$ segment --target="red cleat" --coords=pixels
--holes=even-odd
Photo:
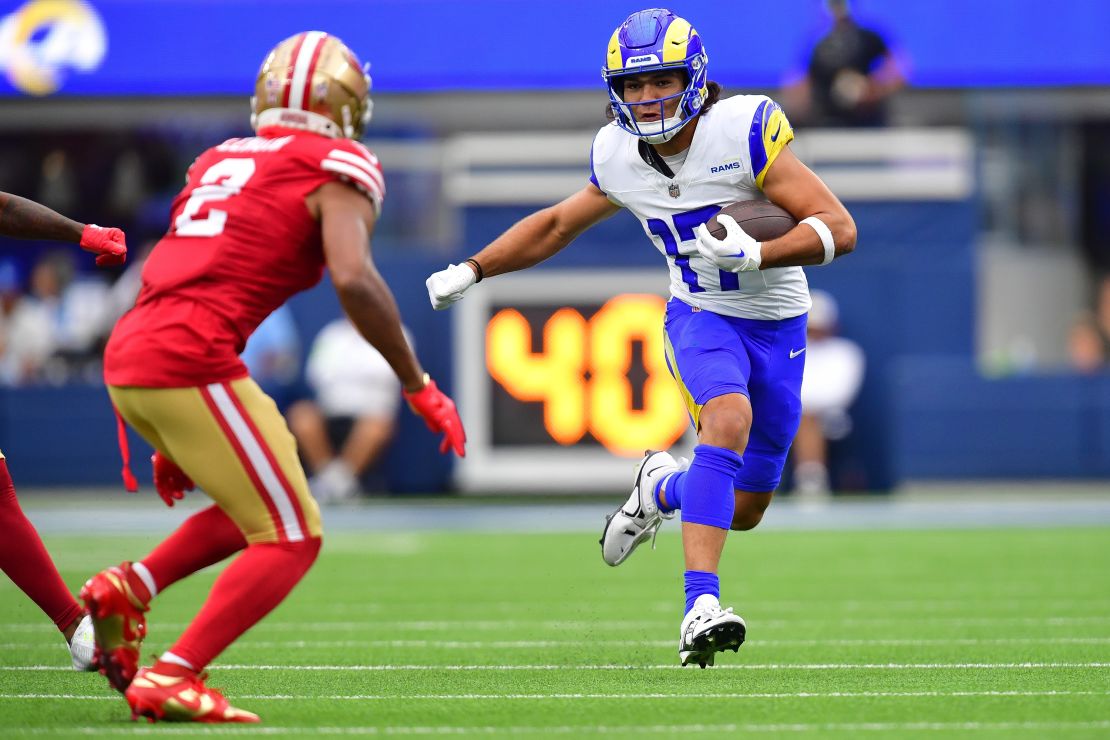
[[[205,675],[173,676],[155,673],[153,668],[142,668],[125,692],[125,697],[132,710],[132,721],[145,716],[150,722],[163,721],[217,723],[260,723],[258,715],[231,706],[221,693],[204,685]]]
[[[93,621],[96,645],[95,659],[112,686],[122,692],[130,685],[138,669],[141,644],[146,635],[145,613],[149,608],[131,588],[128,579],[131,563],[124,563],[96,574],[85,583],[80,593]]]

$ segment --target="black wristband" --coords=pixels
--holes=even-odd
[[[469,258],[464,262],[472,264],[475,270],[477,277],[475,282],[481,282],[484,277],[484,272],[481,266],[475,258]]]

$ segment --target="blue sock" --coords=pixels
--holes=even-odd
[[[685,613],[689,612],[698,597],[705,594],[710,594],[719,599],[720,592],[718,575],[710,572],[687,570],[684,574],[686,600],[685,605]]]
[[[661,480],[656,486],[654,492],[654,499],[661,512],[668,513],[681,508],[681,499],[679,494],[674,485],[675,478],[682,473],[672,473]]]
[[[729,529],[735,512],[734,477],[743,465],[743,457],[729,449],[702,444],[695,447],[693,460],[688,470],[677,473],[669,477],[665,494],[668,504],[681,502],[682,521]]]

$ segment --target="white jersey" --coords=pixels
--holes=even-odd
[[[645,162],[638,149],[639,139],[613,123],[602,128],[595,138],[591,153],[592,181],[613,202],[631,211],[640,221],[649,238],[666,257],[670,273],[670,294],[693,306],[727,316],[776,321],[801,315],[810,309],[807,279],[801,267],[794,266],[739,273],[722,271],[698,253],[694,228],[710,219],[723,205],[742,200],[764,199],[761,187],[766,171],[794,134],[780,107],[765,96],[743,95],[720,100],[700,118],[684,164],[672,179],[665,176]]]

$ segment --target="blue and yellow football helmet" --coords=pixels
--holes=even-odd
[[[700,112],[708,95],[707,82],[708,58],[699,35],[689,22],[669,10],[656,8],[639,11],[629,16],[613,33],[608,46],[606,63],[601,72],[607,85],[615,120],[622,129],[651,143],[661,143],[670,139],[690,120]],[[682,70],[688,83],[682,92],[661,99],[631,103],[623,102],[621,76],[659,70]],[[659,122],[636,122],[633,106],[658,105],[661,113]],[[680,97],[676,115],[666,118],[665,102]]]

